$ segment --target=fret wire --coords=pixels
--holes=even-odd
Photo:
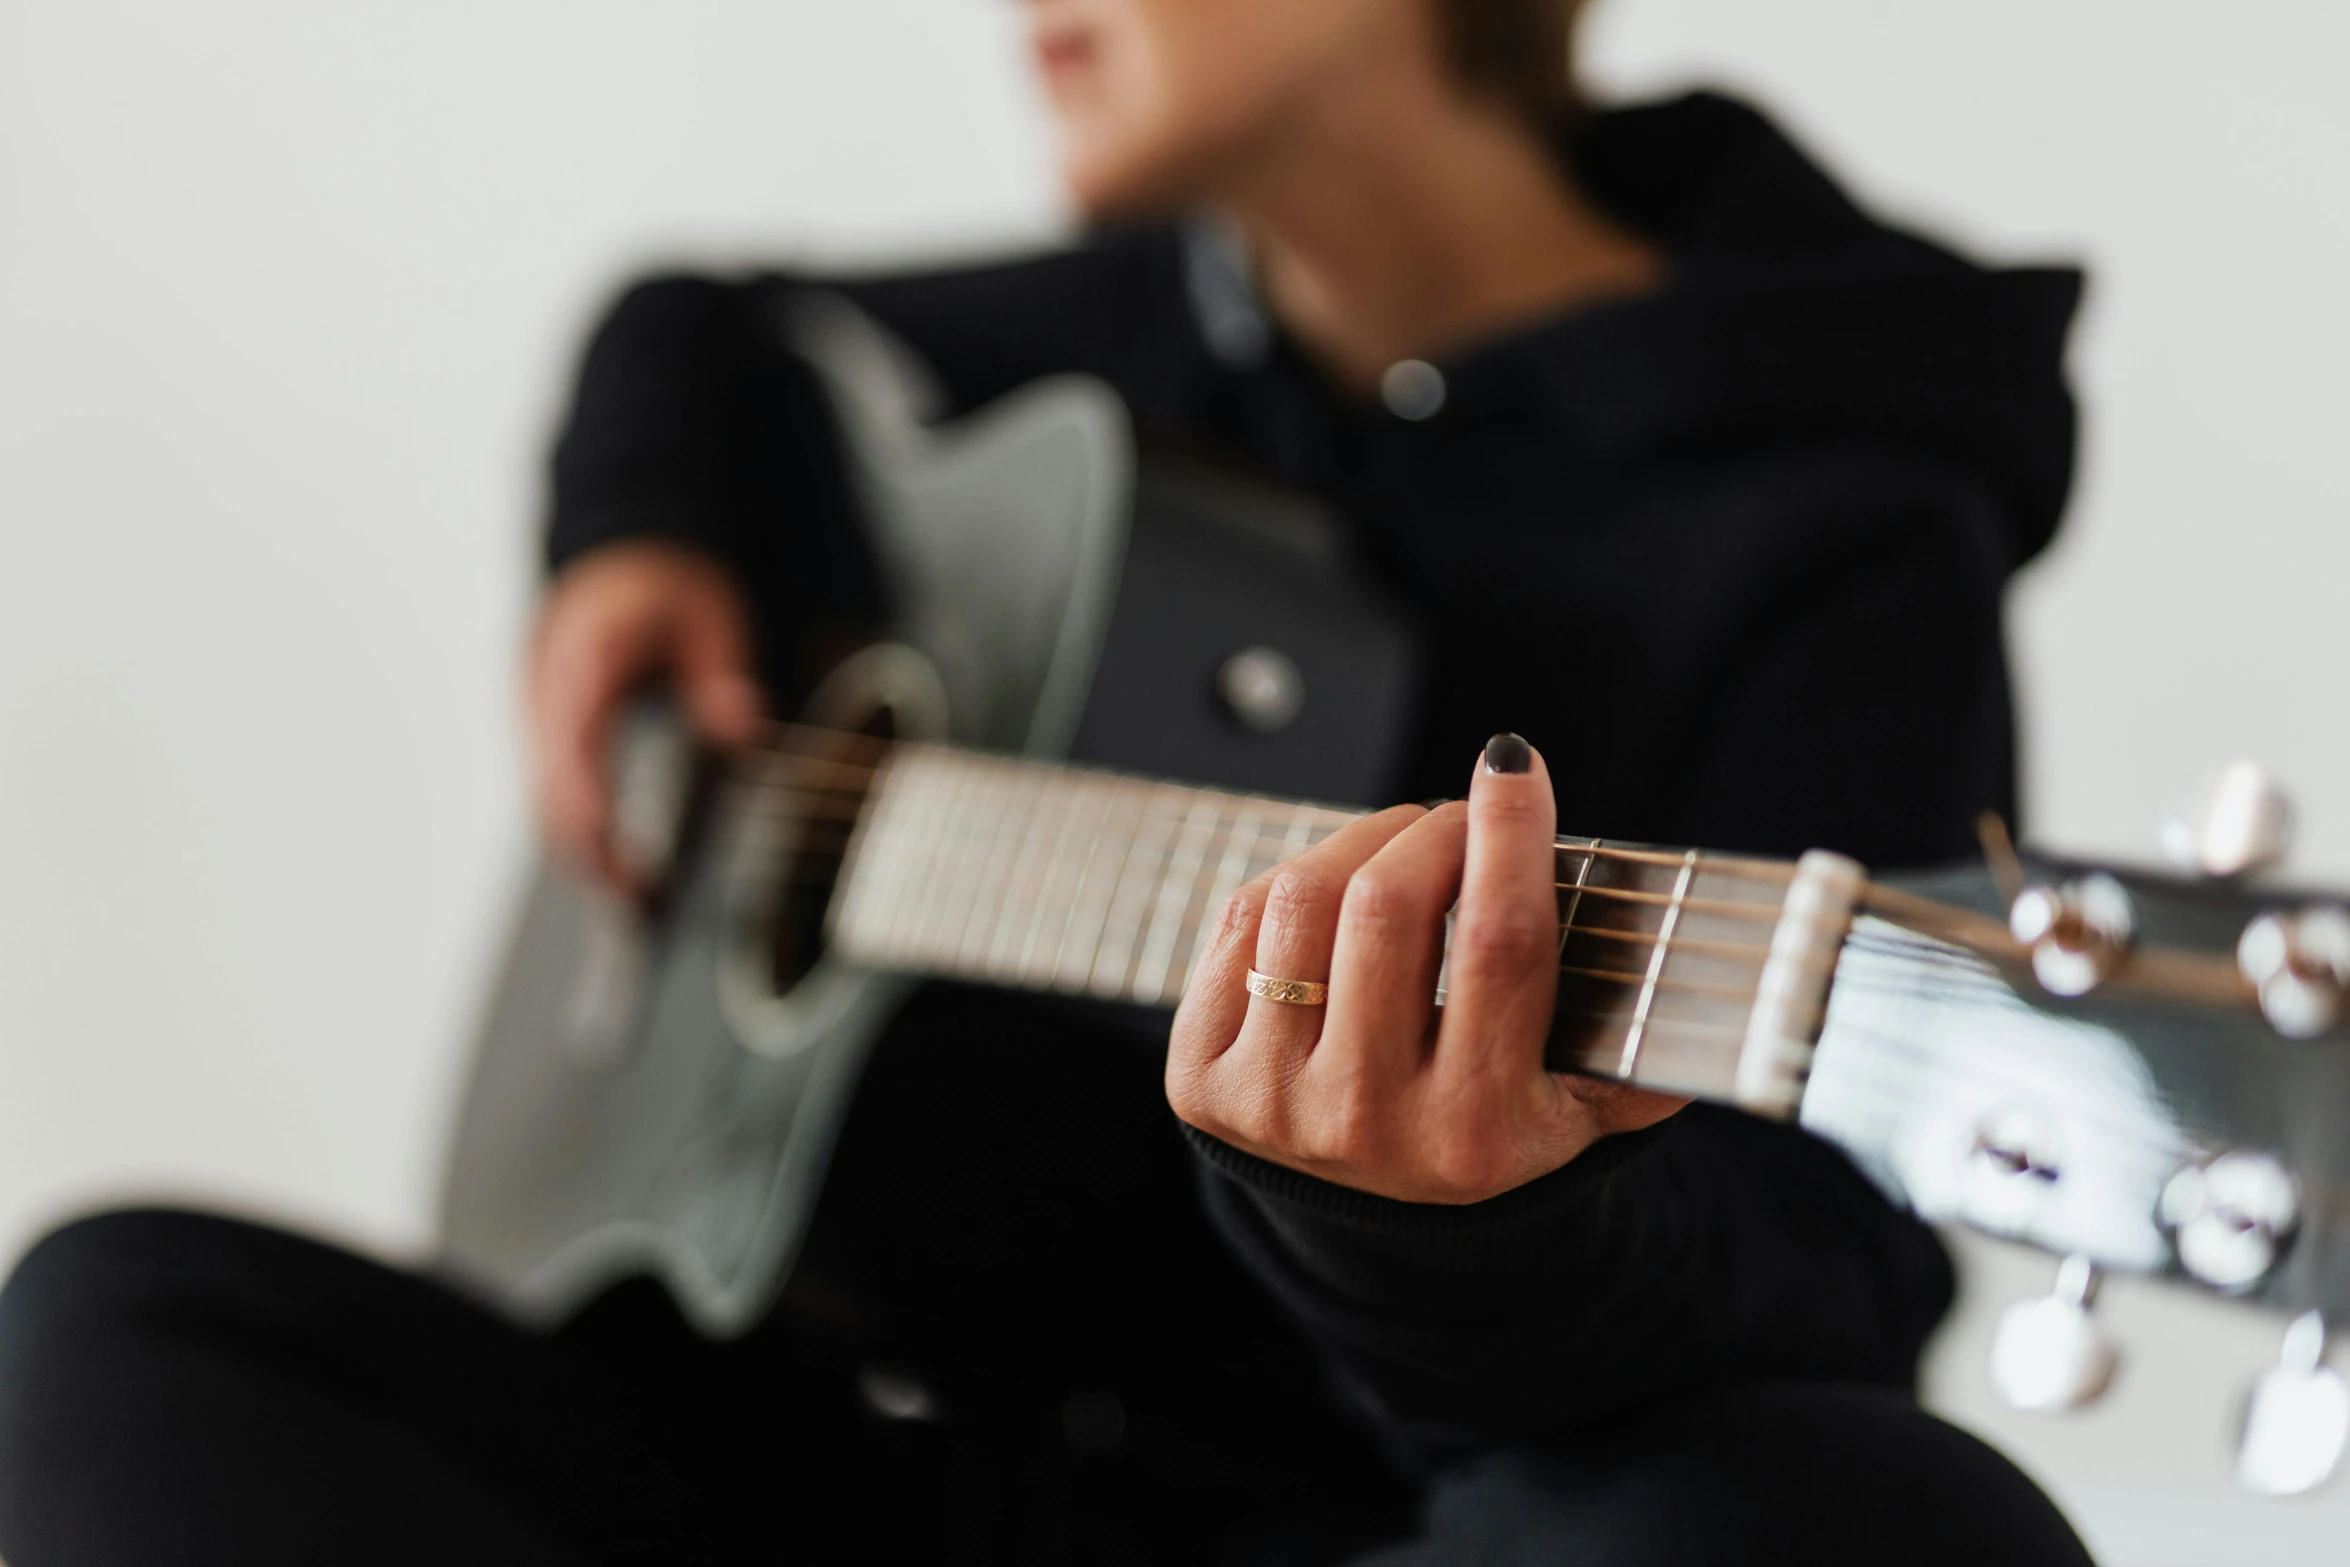
[[[1045,875],[1037,912],[1026,935],[1016,971],[1025,982],[1050,985],[1057,970],[1061,947],[1074,914],[1076,895],[1082,884],[1085,856],[1098,838],[1099,823],[1106,807],[1100,790],[1089,789],[1072,780],[1069,784],[1059,832]],[[1052,931],[1048,949],[1047,930]]]
[[[1023,786],[1025,781],[999,773],[996,780],[997,818],[958,948],[958,963],[966,973],[987,973],[987,955],[1008,923],[1008,905],[1019,864],[1018,851],[1028,835],[1040,789]]]
[[[771,741],[754,744],[745,755],[783,759],[798,767],[835,775],[870,776],[889,766],[886,753],[926,752],[952,754],[947,748],[910,743],[893,743],[844,731],[833,731],[800,724],[770,724],[769,732],[787,742],[805,737],[821,745],[836,748],[844,744],[867,745],[886,755],[879,763],[861,763],[835,755],[814,754]],[[1791,865],[1745,857],[1725,857],[1707,862],[1714,873],[1761,879],[1790,879],[1796,872]],[[1608,860],[1665,865],[1677,864],[1681,856],[1671,851],[1601,843],[1594,846],[1572,845],[1574,852],[1590,852]],[[1337,808],[1304,805],[1300,808],[1327,818],[1333,828],[1357,819],[1364,813]],[[1055,769],[1051,764],[1014,761],[1016,765],[1042,772],[1050,769],[1084,773],[1087,769]],[[1915,899],[1914,903],[1943,914],[1954,912],[1929,900]],[[803,787],[794,783],[779,787]]]
[[[944,967],[952,958],[952,936],[959,933],[958,906],[966,875],[974,855],[975,828],[985,819],[987,781],[980,769],[959,758],[950,770],[956,781],[955,804],[950,811],[925,915],[916,939],[917,958],[930,967]]]
[[[1042,842],[1049,838],[1051,818],[1045,808],[1056,788],[1056,778],[1043,777],[1018,791],[1018,830],[1012,835],[1007,850],[1007,861],[997,882],[993,916],[989,921],[982,950],[975,961],[975,972],[992,979],[1001,974],[1005,952],[1015,944],[1041,863]]]
[[[971,769],[974,785],[972,812],[962,833],[945,899],[936,962],[950,973],[958,968],[964,938],[983,889],[986,865],[1002,820],[1000,779],[993,768],[983,763]]]
[[[1699,859],[1697,850],[1689,850],[1684,860],[1652,953],[1645,983],[1638,998],[1624,1045],[1619,1076],[1626,1080],[1632,1080],[1649,1015],[1670,947],[1672,932],[1680,914]]]
[[[1103,946],[1098,949],[1089,988],[1094,994],[1113,998],[1125,990],[1143,920],[1143,910],[1175,830],[1164,814],[1150,809],[1158,794],[1155,787],[1145,800],[1142,823],[1134,836],[1111,902]]]
[[[905,775],[904,815],[907,844],[902,892],[882,941],[892,961],[909,964],[916,962],[917,938],[931,899],[927,895],[943,843],[944,817],[953,808],[952,775],[916,752],[908,756]]]
[[[1200,945],[1224,906],[1240,885],[1254,877],[1257,858],[1263,854],[1267,870],[1280,863],[1281,847],[1266,848],[1271,832],[1262,812],[1269,802],[1262,797],[1241,797],[1235,802],[1240,808],[1228,832],[1226,851],[1218,860],[1204,895],[1196,896],[1186,920],[1186,933],[1179,948],[1184,985],[1196,965]]]
[[[1133,801],[1133,789],[1106,787],[1102,791],[1102,811],[1087,853],[1058,955],[1053,962],[1053,980],[1064,989],[1084,990],[1102,948],[1102,930],[1109,922],[1109,902],[1119,889],[1119,867],[1124,864],[1119,845],[1123,840],[1123,853],[1133,853],[1133,833],[1120,831],[1126,823],[1126,806]],[[1083,929],[1083,952],[1071,946]]]
[[[852,950],[862,944],[869,909],[890,907],[886,899],[894,869],[892,861],[898,844],[888,833],[892,780],[886,776],[877,785],[868,808],[853,825],[835,877],[834,897],[829,917],[834,929]]]
[[[1562,921],[1555,955],[1563,962],[1567,943],[1575,927],[1575,918],[1579,910],[1584,890],[1597,856],[1589,851],[1597,848],[1599,840],[1593,839],[1586,847],[1582,861],[1574,879],[1572,894]]]
[[[1293,858],[1312,844],[1308,836],[1311,824],[1307,818],[1310,807],[1299,805],[1292,810],[1284,843],[1286,851],[1280,859]]]
[[[992,769],[991,809],[995,820],[979,868],[956,954],[959,967],[966,973],[984,974],[984,953],[1004,915],[1014,861],[1013,854],[1025,832],[1037,792],[1006,769]]]
[[[955,972],[960,946],[999,815],[996,809],[995,780],[987,767],[966,762],[964,770],[970,785],[969,804],[961,828],[954,835],[947,877],[942,887],[929,961],[941,971]]]
[[[1189,876],[1171,953],[1169,971],[1160,988],[1163,996],[1171,991],[1179,1001],[1187,987],[1201,933],[1206,927],[1212,911],[1210,899],[1246,803],[1244,798],[1226,797],[1199,861]]]
[[[1080,989],[1097,953],[1101,932],[1098,916],[1094,919],[1090,934],[1086,939],[1082,965],[1074,975],[1069,973],[1070,944],[1088,907],[1088,890],[1094,883],[1094,873],[1117,806],[1123,797],[1121,792],[1105,788],[1093,792],[1097,803],[1094,824],[1072,891],[1069,909],[1047,978],[1049,983],[1065,988]]]
[[[948,959],[961,973],[980,972],[980,963],[974,949],[983,950],[995,921],[1000,918],[1008,851],[1026,820],[1024,809],[1033,794],[1003,767],[991,765],[986,770],[986,825],[975,840],[968,888]]]
[[[1151,920],[1137,963],[1132,992],[1138,1001],[1149,1005],[1162,999],[1182,920],[1196,889],[1192,882],[1223,809],[1220,797],[1203,791],[1197,796],[1175,840],[1160,878]]]
[[[893,962],[900,959],[918,901],[916,894],[928,845],[929,815],[921,807],[930,796],[930,780],[925,770],[911,763],[903,769],[893,769],[884,781],[887,792],[884,803],[889,813],[886,841],[891,847],[887,901],[878,908],[874,932],[878,950]]]
[[[1066,808],[1074,787],[1066,775],[1057,772],[1037,786],[1019,856],[1018,873],[986,961],[987,973],[998,977],[1021,972],[1013,953],[1026,954],[1033,942],[1056,854],[1069,835],[1072,813]]]
[[[926,769],[931,804],[923,823],[923,849],[916,881],[910,891],[911,906],[900,948],[907,961],[920,964],[928,955],[928,932],[938,919],[944,889],[943,880],[954,837],[962,822],[967,801],[968,779],[959,769],[934,764]]]
[[[1259,845],[1262,817],[1262,802],[1252,797],[1243,797],[1228,833],[1224,853],[1220,856],[1199,919],[1184,953],[1183,966],[1185,983],[1197,961],[1199,945],[1211,927],[1214,916],[1252,874],[1250,869]]]

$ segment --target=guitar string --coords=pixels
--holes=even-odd
[[[1874,1047],[1869,1055],[1838,1063],[1838,1091],[1869,1094],[1882,1114],[1884,1104],[1908,1105],[1921,1097],[1914,1085],[1915,1074],[1888,1070],[1881,1065],[1885,1049],[1931,1064],[1949,1053],[1847,1022],[1838,1026],[1836,1038]],[[1723,1041],[1743,1036],[1737,1025],[1711,1025],[1667,1014],[1653,1017],[1648,1027],[1663,1041]],[[1612,1048],[1605,1035],[1592,1035],[1576,1042],[1569,1054],[1586,1074],[1655,1087],[1671,1074],[1645,1078],[1636,1070],[1629,1079],[1603,1068]],[[1915,983],[1855,974],[1841,980],[1842,989],[1911,996],[1925,995]],[[2077,1106],[2071,1112],[2072,1124],[2097,1124],[2114,1140],[2146,1146],[2141,1131],[2098,1116],[2085,1119]],[[1901,948],[1904,957],[1960,973],[1972,968],[1968,955]],[[1626,986],[1646,984],[1646,975],[1587,969],[1561,964],[1561,973]],[[1703,987],[1667,977],[1658,988],[1712,994],[1751,1003],[1752,994],[1723,986]],[[1566,927],[1565,935],[1588,934],[1622,940],[1653,942],[1659,938],[1643,933]],[[1850,940],[1863,950],[1893,951],[1894,943],[1857,931]],[[1615,1022],[1621,1014],[1566,1009],[1561,1016]],[[1248,836],[1260,842],[1280,835],[1259,830]],[[2173,1139],[2158,1146],[2166,1154],[2177,1150]],[[2017,1082],[2014,1087],[2030,1089],[2033,1083]]]
[[[2013,962],[2022,954],[1996,918],[1871,883],[1862,903],[1931,924],[1927,933],[1950,939],[1971,953]],[[2150,969],[2137,977],[2162,994],[2176,993],[2219,1004],[2241,1004],[2247,989],[2233,974],[2183,969],[2176,974]],[[861,815],[866,796],[849,791],[812,791],[788,781],[760,779],[770,793],[798,790],[801,798],[842,806],[842,810],[799,810],[797,819],[854,822]],[[1684,909],[1761,923],[1777,923],[1782,908],[1764,899],[1738,902],[1717,898],[1684,899]],[[1588,842],[1559,842],[1560,855],[1581,854],[1593,860],[1662,865],[1678,863],[1677,855]],[[1553,885],[1605,900],[1662,907],[1672,904],[1671,895],[1599,884],[1558,882]],[[1099,778],[1114,786],[1166,794],[1216,797],[1221,791],[1199,791],[1073,769],[1039,770],[1061,779]],[[789,767],[803,769],[812,765],[871,776],[876,770],[802,752],[778,752]],[[1563,926],[1562,941],[1582,932],[1601,939],[1654,943],[1658,937],[1644,932],[1615,932],[1599,926]],[[1708,872],[1744,875],[1759,864],[1726,856],[1704,862]],[[880,748],[889,743],[825,731],[797,730],[793,735]],[[832,843],[803,842],[801,858],[820,859],[851,841],[845,837]],[[987,757],[979,765],[991,771],[1020,772],[1036,764]],[[1354,814],[1323,808],[1314,814],[1342,822],[1357,819]],[[1224,795],[1238,809],[1258,803],[1256,797]],[[1179,923],[1194,931],[1205,919],[1194,921],[1187,903]],[[1701,952],[1700,938],[1690,938],[1675,951]],[[1235,845],[1241,837],[1220,825],[1213,830]],[[1773,879],[1792,868],[1760,865]],[[1259,843],[1271,835],[1261,830],[1252,835]]]
[[[787,806],[776,812],[787,820],[837,822],[852,826],[863,819],[867,796],[855,795],[827,796],[802,790],[804,797],[829,800],[842,808],[835,810],[793,810]],[[1694,897],[1681,900],[1685,909],[1775,922],[1782,907],[1778,902],[1757,899],[1741,901]],[[1563,840],[1554,844],[1554,852],[1566,855],[1591,855],[1601,859],[1647,864],[1659,863],[1659,857],[1651,851],[1619,849],[1607,845]],[[1579,884],[1587,894],[1618,900],[1662,905],[1672,903],[1671,895],[1585,882]],[[1701,861],[1701,869],[1709,873],[1735,862]],[[1235,805],[1260,803],[1255,796],[1227,795]],[[1181,789],[1187,786],[1163,786],[1136,781],[1135,786],[1144,789]],[[1180,812],[1150,813],[1171,821],[1180,820]],[[1268,839],[1281,836],[1270,829],[1259,829],[1258,837]],[[791,789],[789,784],[770,784],[770,793]],[[1553,884],[1561,890],[1579,885],[1575,882],[1560,881]],[[1662,863],[1680,864],[1680,856],[1665,856]]]
[[[1737,901],[1705,897],[1690,897],[1681,901],[1684,910],[1775,924],[1783,911],[1780,903],[1764,900]],[[1554,881],[1555,890],[1580,889],[1585,895],[1607,900],[1657,906],[1671,905],[1671,895],[1588,882]],[[850,829],[863,820],[862,804],[836,812],[784,811],[776,813],[788,821],[838,823]],[[1584,844],[1560,843],[1555,852],[1570,854],[1596,853],[1601,859],[1614,858],[1604,846],[1596,850]],[[854,834],[845,830],[838,838],[816,844],[819,853],[845,849]],[[1260,828],[1256,835],[1261,842],[1280,839],[1282,833]],[[1174,822],[1182,820],[1174,813],[1153,813],[1150,819]],[[1701,869],[1710,873],[1714,868],[1712,862],[1701,862]]]
[[[965,762],[1032,773],[1041,785],[1043,775],[1100,780],[1107,785],[1176,790],[1290,807],[1290,802],[1178,784],[1170,785],[1122,774],[935,748],[933,753]],[[1703,866],[1709,873],[1741,879],[1783,882],[1794,878],[1796,866],[1732,855],[1709,856]],[[750,748],[750,753],[798,767],[814,764],[836,773],[850,773],[868,780],[886,770],[887,763],[864,765],[821,754],[770,746]],[[1567,853],[1584,853],[1619,862],[1678,867],[1681,854],[1585,841],[1559,840],[1557,850]],[[835,731],[816,730],[803,726],[786,726],[787,732],[814,737],[866,742],[876,747],[894,747],[896,743]],[[1307,803],[1306,808],[1327,819],[1347,824],[1370,813]],[[778,791],[805,787],[793,781],[755,778],[749,780],[751,787]],[[845,791],[836,791],[843,800],[862,798]]]
[[[1880,1118],[1901,1113],[1924,1097],[1915,1073],[1886,1067],[1886,1052],[1929,1066],[1948,1059],[1952,1053],[1846,1020],[1832,1037],[1851,1047],[1866,1047],[1868,1053],[1838,1061],[1835,1080],[1838,1093],[1857,1096],[1857,1113]],[[2123,1124],[2078,1104],[2067,1106],[2067,1125],[2093,1127],[2122,1146],[2174,1159],[2189,1151],[2183,1133],[2150,1139],[2141,1124]],[[1651,1018],[1648,1029],[1665,1043],[1736,1038],[1741,1030],[1664,1015]],[[1603,1034],[1579,1040],[1571,1051],[1585,1074],[1640,1085],[1645,1080],[1636,1070],[1629,1078],[1603,1069],[1613,1050]],[[1841,988],[1909,996],[1932,995],[1913,983],[1847,974]],[[1943,968],[1954,976],[1973,969],[1970,954],[1900,949],[1905,959]],[[1656,934],[1569,925],[1562,927],[1562,947],[1578,934],[1622,942],[1656,944]],[[1561,974],[1626,986],[1647,984],[1647,975],[1590,969],[1561,963]],[[1667,977],[1657,987],[1752,1002],[1752,995],[1727,986],[1704,986]],[[1896,943],[1855,931],[1849,941],[1862,951],[1893,951]],[[1769,955],[1769,947],[1746,943],[1710,943],[1744,955]],[[1561,845],[1561,852],[1593,853],[1603,845]],[[2008,1086],[2028,1091],[2044,1088],[2042,1083],[2017,1079]],[[1245,836],[1258,844],[1280,835],[1259,829]],[[1954,911],[1920,900],[1932,914],[1945,918]],[[1967,1063],[1975,1081],[1983,1081],[1982,1060]],[[1717,911],[1754,917],[1738,905],[1721,905]],[[1566,1012],[1597,1021],[1615,1014]],[[1696,951],[1702,938],[1685,938],[1688,950]],[[1643,903],[1664,901],[1653,895],[1628,900]],[[1654,1088],[1671,1073],[1645,1079]],[[2026,1225],[2009,1227],[2013,1233],[2030,1234]]]

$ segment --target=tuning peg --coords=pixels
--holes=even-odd
[[[2009,913],[2010,932],[2029,950],[2035,977],[2052,994],[2069,997],[2088,994],[2119,968],[2135,938],[2137,923],[2134,902],[2120,882],[2102,873],[2092,873],[2055,887],[2027,886],[2013,900]]]
[[[2350,1441],[2350,1387],[2340,1373],[2323,1364],[2327,1331],[2321,1314],[2313,1311],[2294,1319],[2286,1328],[2279,1363],[2258,1377],[2245,1399],[2237,1452],[2237,1478],[2249,1491],[2272,1496],[2298,1495],[2314,1488],[2332,1475]]]
[[[2258,916],[2248,925],[2238,945],[2238,962],[2244,976],[2257,986],[2263,1014],[2279,1032],[2289,1038],[2306,1039],[2323,1034],[2340,1020],[2350,989],[2350,912],[2340,907],[2317,907],[2295,913],[2271,912]]]
[[[2241,1293],[2259,1284],[2278,1263],[2298,1232],[2300,1189],[2291,1171],[2271,1154],[2257,1151],[2233,1151],[2178,1170],[2165,1185],[2158,1203],[2159,1219],[2171,1234],[2179,1265],[2189,1276],[2226,1293]]]
[[[2009,1406],[2027,1412],[2064,1413],[2088,1407],[2106,1392],[2118,1365],[2118,1353],[2091,1313],[2098,1279],[2093,1262],[2077,1253],[2064,1259],[2051,1294],[2014,1303],[2001,1316],[1992,1343],[1989,1372],[1995,1390]]]
[[[2238,760],[2216,771],[2190,799],[2174,810],[2162,825],[2161,840],[2165,856],[2182,869],[2209,876],[2231,877],[2259,871],[2282,859],[2291,841],[2294,815],[2290,801],[2275,777],[2253,762]]]

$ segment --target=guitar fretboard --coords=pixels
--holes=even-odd
[[[900,747],[892,756],[851,845],[832,925],[833,943],[863,963],[1013,986],[1164,1006],[1179,998],[1204,927],[1235,888],[1356,819],[1356,812],[928,748]]]
[[[1168,1007],[1179,998],[1203,934],[1233,890],[1358,818],[1359,812],[931,747],[899,746],[876,775],[847,850],[829,920],[832,945],[860,964],[1006,986]],[[1809,856],[1798,864],[1565,839],[1558,846],[1560,984],[1551,1064],[1767,1109],[1793,1109],[1860,878],[1859,868],[1830,855]]]

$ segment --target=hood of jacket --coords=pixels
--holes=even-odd
[[[1562,137],[1564,153],[1594,199],[1668,250],[1672,280],[1657,294],[1565,318],[1489,349],[1592,455],[1642,457],[1804,443],[1864,442],[1909,450],[1971,470],[1999,496],[2010,527],[2011,566],[2037,553],[2051,538],[2070,492],[2078,423],[2064,368],[2066,337],[2083,288],[2079,270],[2061,267],[1989,268],[1869,216],[1774,124],[1750,107],[1715,93],[1696,93],[1673,101],[1601,111]]]

